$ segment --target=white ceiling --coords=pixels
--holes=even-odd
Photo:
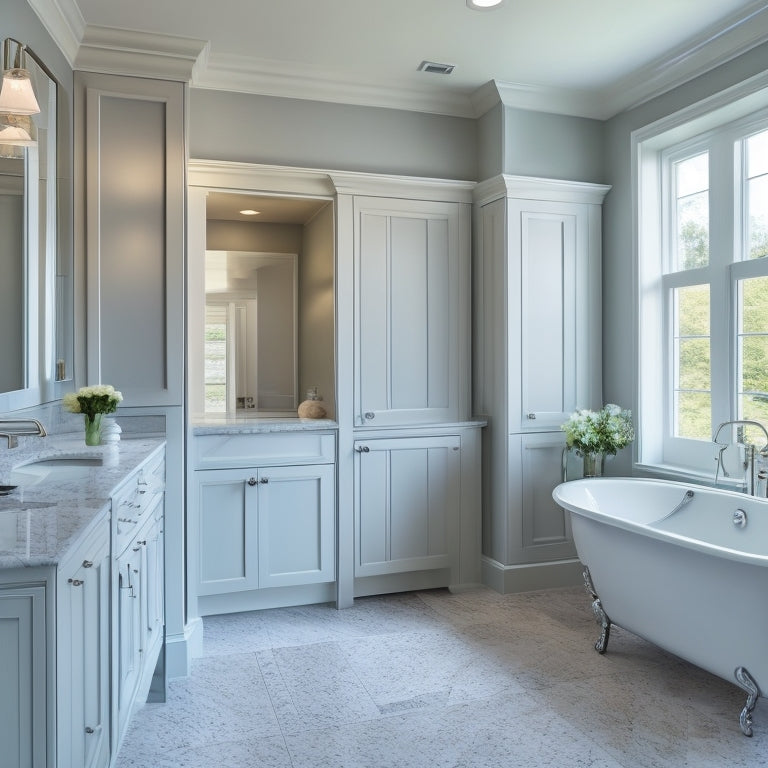
[[[137,52],[164,45],[173,55],[190,58],[193,86],[476,116],[501,97],[508,104],[604,118],[644,100],[768,39],[768,2],[730,0],[504,0],[502,7],[482,12],[469,9],[463,0],[157,0],[148,3],[124,0],[28,0],[78,69],[95,69],[109,48]],[[445,76],[416,71],[423,60],[456,65],[453,74]],[[173,37],[117,35],[115,29]]]

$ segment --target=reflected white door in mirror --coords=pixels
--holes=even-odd
[[[294,413],[297,405],[297,324],[296,320],[297,258],[296,254],[206,250],[205,278],[204,409],[206,413],[233,413],[239,411],[258,413]]]

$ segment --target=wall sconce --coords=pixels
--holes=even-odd
[[[40,113],[40,107],[34,92],[30,73],[26,68],[26,56],[30,55],[36,63],[44,69],[36,56],[17,40],[7,37],[3,42],[3,78],[0,93],[0,157],[22,157],[23,147],[36,145],[36,127],[31,116]],[[16,45],[13,67],[11,65],[11,45]]]

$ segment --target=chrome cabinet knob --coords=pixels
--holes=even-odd
[[[373,420],[375,417],[375,413],[373,412],[365,412],[363,417],[367,420]]]
[[[247,482],[249,486],[253,486],[257,484],[257,481],[254,477],[250,477]]]

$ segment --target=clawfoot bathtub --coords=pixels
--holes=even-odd
[[[556,502],[570,512],[577,553],[585,568],[585,582],[593,597],[593,608],[603,631],[595,647],[602,654],[607,648],[611,624],[615,624],[712,673],[737,684],[749,695],[739,718],[743,734],[752,736],[752,714],[759,696],[768,689],[768,501],[737,493],[670,481],[622,478],[594,478],[560,484],[552,493]]]

